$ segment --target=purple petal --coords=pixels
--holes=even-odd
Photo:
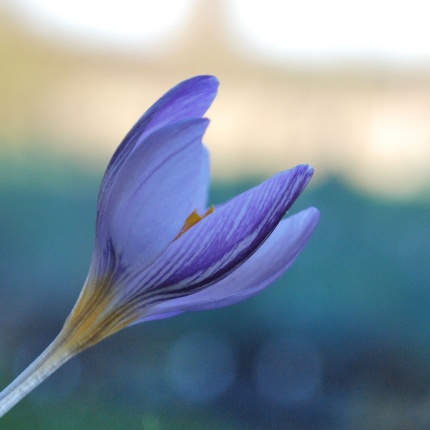
[[[205,289],[193,294],[157,304],[151,309],[152,315],[147,318],[154,319],[157,315],[158,319],[169,317],[174,311],[180,313],[185,311],[208,310],[230,305],[242,301],[266,288],[287,271],[304,247],[311,236],[319,220],[319,211],[314,208],[310,208],[282,221],[267,240],[263,244],[249,259],[226,277]]]
[[[269,286],[285,273],[294,262],[310,238],[319,220],[319,211],[314,208],[309,208],[281,222],[269,238],[243,265],[226,277],[212,286],[193,295],[182,299],[185,304],[187,298],[186,310],[204,310],[213,309],[230,305],[240,302],[260,292]],[[178,306],[177,309],[185,310]]]
[[[189,215],[194,209],[195,199],[198,192],[202,158],[202,149],[201,140],[208,123],[206,119],[197,119],[170,125],[156,131],[145,140],[144,144],[135,149],[133,156],[126,160],[111,188],[97,233],[97,245],[104,247],[107,243],[112,244],[115,254],[122,266],[130,267],[137,264],[140,270],[151,264],[169,245],[177,236]]]
[[[174,87],[155,103],[138,121],[126,136],[115,152],[106,170],[100,189],[97,220],[105,204],[106,196],[120,169],[132,151],[142,144],[144,140],[149,134],[162,127],[188,119],[198,118],[202,117],[209,107],[216,95],[219,83],[215,77],[211,76],[197,76],[181,83]]]
[[[135,302],[143,307],[170,299],[195,293],[224,277],[253,254],[272,232],[286,212],[303,190],[312,176],[313,169],[305,164],[274,176],[259,186],[246,192],[229,202],[201,221],[174,242],[158,260],[143,273],[137,272],[127,280]]]
[[[131,325],[135,325],[139,323],[153,321],[157,320],[170,318],[174,316],[176,316],[182,313],[182,311],[173,311],[171,312],[156,314],[155,313],[140,320],[138,320],[134,321]]]
[[[203,146],[202,156],[202,160],[200,176],[199,189],[196,196],[195,204],[195,208],[201,216],[206,212],[208,206],[208,202],[210,183],[210,156],[207,148]]]

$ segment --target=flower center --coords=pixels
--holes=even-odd
[[[201,216],[198,214],[197,210],[195,210],[189,215],[176,239],[178,238],[196,224],[209,215],[214,212],[215,209],[213,205],[206,211],[206,213]]]

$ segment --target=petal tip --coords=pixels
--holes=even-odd
[[[197,81],[202,83],[206,83],[217,87],[219,86],[219,81],[217,77],[213,75],[205,74],[203,75],[198,75],[189,79],[190,83],[192,81]]]
[[[294,168],[296,178],[298,179],[301,184],[301,192],[305,188],[313,176],[314,170],[313,166],[306,164],[301,164],[303,165],[299,165]]]
[[[314,171],[314,167],[310,165],[306,164],[303,164],[296,166],[296,169],[304,176],[310,179],[313,175]]]
[[[211,75],[197,75],[182,82],[177,86],[182,86],[189,89],[193,88],[198,91],[203,91],[204,93],[211,94],[213,98],[215,97],[219,86],[219,80],[215,76]]]
[[[317,208],[313,207],[309,207],[307,210],[308,212],[309,218],[311,218],[314,225],[317,225],[320,219],[320,212]]]

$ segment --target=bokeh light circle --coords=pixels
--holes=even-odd
[[[169,352],[167,362],[167,375],[172,387],[184,400],[192,402],[207,402],[215,399],[227,390],[235,378],[237,366],[235,354],[232,346],[228,339],[217,333],[199,331],[185,334],[174,343]]]
[[[320,387],[322,379],[322,362],[320,353],[312,343],[303,338],[274,337],[266,341],[261,347],[257,355],[254,368],[254,380],[259,396],[270,403],[282,406],[294,406],[311,400],[317,393]]]

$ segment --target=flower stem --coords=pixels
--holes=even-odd
[[[0,418],[13,407],[17,403],[42,382],[63,364],[72,357],[75,353],[69,349],[61,333],[45,350],[35,361],[31,364],[8,386],[0,393]]]
[[[60,333],[41,355],[8,386],[0,394],[0,418],[30,392],[62,365],[76,354],[97,343],[106,337],[129,325],[134,321],[133,317],[124,317],[124,309],[111,307],[111,299],[104,288],[89,288],[83,291],[71,313],[67,319]]]

